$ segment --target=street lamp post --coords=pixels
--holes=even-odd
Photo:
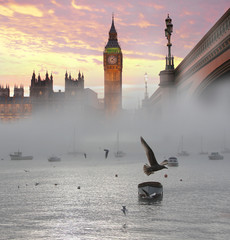
[[[147,88],[148,76],[146,72],[144,76],[145,84],[145,99],[148,99],[148,92]]]
[[[169,16],[169,13],[167,17],[165,20],[166,25],[165,32],[165,37],[167,38],[168,42],[167,44],[168,48],[168,56],[166,56],[166,70],[170,69],[174,69],[174,57],[171,56],[171,47],[172,45],[171,40],[171,36],[173,31],[173,27],[172,20]]]

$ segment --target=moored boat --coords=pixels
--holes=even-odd
[[[178,161],[176,157],[169,157],[168,162],[168,166],[170,166],[177,167],[179,165]]]
[[[124,157],[125,155],[126,154],[122,151],[118,151],[114,153],[115,157],[119,158],[120,157]]]
[[[11,160],[32,160],[33,158],[33,156],[24,156],[23,157],[22,152],[18,151],[16,152],[15,152],[11,154],[10,153]]]
[[[60,162],[61,160],[61,158],[56,156],[52,156],[48,158],[48,161],[51,162]]]
[[[225,157],[217,152],[213,152],[208,156],[210,160],[223,160],[224,158]]]
[[[180,151],[182,152],[178,152],[178,156],[189,156],[189,153],[186,151]]]
[[[161,201],[163,197],[163,187],[161,183],[159,182],[144,182],[139,184],[138,185],[138,197],[140,201]]]

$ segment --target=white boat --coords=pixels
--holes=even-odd
[[[224,156],[219,154],[218,152],[213,152],[208,156],[210,160],[223,160],[224,158]]]
[[[115,157],[120,158],[125,156],[125,153],[123,151],[119,150],[119,131],[117,134],[117,149],[115,153],[114,154]]]
[[[11,160],[32,160],[33,158],[33,156],[24,156],[23,157],[22,152],[18,151],[16,152],[15,152],[11,154],[10,153]]]
[[[139,184],[138,185],[138,197],[140,201],[161,201],[163,197],[163,187],[161,183],[159,182],[144,182]]]
[[[48,158],[48,161],[51,162],[60,162],[61,160],[61,158],[56,156],[52,156]]]
[[[179,165],[178,161],[176,157],[169,157],[168,162],[168,166],[177,167]]]

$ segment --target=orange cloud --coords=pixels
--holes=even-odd
[[[191,45],[184,45],[184,48],[187,49],[193,49],[191,48],[195,46],[193,44]]]
[[[22,5],[11,3],[10,5],[9,3],[9,8],[15,12],[18,13],[26,15],[30,15],[36,17],[43,17],[43,15],[42,11],[41,11],[36,7],[32,5]]]
[[[141,2],[140,4],[148,7],[152,7],[157,10],[160,10],[166,8],[162,5],[159,5],[154,3],[150,3],[149,1],[149,3]]]
[[[179,15],[182,16],[192,16],[199,15],[199,13],[197,12],[192,12],[187,10],[183,10],[181,14]]]
[[[0,6],[0,15],[7,16],[5,17],[9,17],[13,16],[13,14],[14,12],[10,9],[6,7],[2,6]]]
[[[77,5],[75,2],[75,0],[72,0],[71,4],[73,8],[74,8],[78,10],[84,10],[92,12],[105,12],[105,10],[104,9],[100,9],[92,8],[88,6],[84,5],[85,6],[81,5]]]
[[[153,7],[157,10],[163,9],[164,7],[164,6],[156,4],[153,4]]]
[[[63,7],[62,6],[61,4],[56,2],[56,0],[51,0],[51,3],[59,7]]]
[[[139,15],[139,19],[140,19],[137,23],[129,24],[135,26],[139,26],[141,28],[145,28],[153,26],[158,26],[155,24],[151,23],[146,20],[145,21],[145,17],[144,14],[140,13]]]
[[[55,10],[51,9],[47,12],[52,15],[53,13],[54,15],[54,11]]]

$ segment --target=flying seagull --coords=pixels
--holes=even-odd
[[[128,210],[127,211],[126,206],[122,206],[121,212],[122,211],[124,214],[125,216],[126,214]]]
[[[105,160],[108,156],[109,150],[108,149],[104,149],[105,153]]]
[[[167,169],[166,164],[167,166],[168,162],[169,161],[165,160],[160,164],[159,165],[152,150],[141,136],[141,142],[143,145],[145,149],[148,160],[149,160],[150,166],[147,164],[144,165],[143,168],[145,174],[149,175],[154,173],[155,172],[165,168]]]

